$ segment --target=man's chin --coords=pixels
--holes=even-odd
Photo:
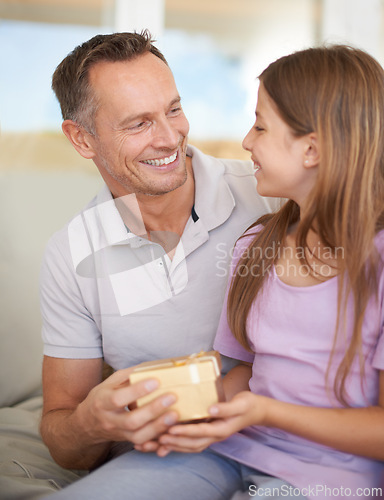
[[[185,176],[178,181],[167,186],[165,186],[161,188],[159,187],[156,191],[156,188],[151,189],[146,192],[146,193],[144,191],[140,194],[147,194],[149,196],[161,196],[175,191],[183,186],[186,182],[188,178],[188,173],[186,169],[185,172]]]

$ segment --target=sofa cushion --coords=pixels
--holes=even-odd
[[[48,450],[42,441],[39,432],[39,425],[42,403],[42,397],[36,397],[12,408],[0,408],[0,497],[9,500],[29,500],[41,498],[45,495],[56,491],[85,475],[85,471],[74,471],[63,469],[53,461]]]

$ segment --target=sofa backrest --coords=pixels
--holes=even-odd
[[[0,170],[0,369],[0,406],[10,406],[38,393],[41,389],[41,369],[42,355],[41,324],[38,291],[38,282],[42,256],[47,241],[54,232],[59,229],[95,195],[102,185],[102,181],[95,167],[90,166],[89,172],[82,170],[40,170],[34,169]]]

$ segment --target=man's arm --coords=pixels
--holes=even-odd
[[[78,360],[69,360],[47,357],[45,355],[43,363],[43,392],[44,396],[43,413],[40,430],[43,440],[50,450],[52,456],[58,463],[64,467],[82,469],[90,468],[107,454],[110,446],[108,442],[93,444],[87,442],[86,435],[89,429],[83,429],[85,422],[80,418],[79,411],[75,412],[76,408],[86,397],[91,389],[101,382],[102,359]]]
[[[169,406],[175,402],[175,397],[169,394],[163,395],[147,405],[129,412],[125,410],[126,405],[134,403],[138,398],[158,388],[158,382],[154,379],[149,379],[133,385],[129,385],[129,376],[131,368],[118,371],[102,382],[102,358],[96,359],[78,360],[55,358],[45,356],[43,364],[43,389],[44,401],[41,425],[41,434],[54,459],[63,467],[77,469],[90,469],[105,459],[113,442],[120,441],[130,441],[134,443],[140,443],[156,438],[177,421],[177,414],[173,411],[168,411]]]

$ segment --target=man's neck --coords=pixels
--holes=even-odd
[[[191,214],[192,208],[194,204],[195,190],[195,185],[191,159],[187,157],[187,180],[182,186],[164,195],[158,196],[143,196],[137,195],[137,200],[146,230],[149,236],[153,232],[172,232],[181,236],[184,230],[186,224]]]
[[[191,158],[187,157],[187,180],[183,185],[173,191],[160,196],[152,196],[136,194],[133,198],[129,196],[115,199],[116,205],[125,224],[132,233],[147,238],[160,244],[168,251],[176,246],[181,237],[187,222],[191,214],[194,203],[195,193],[195,184],[192,166]]]

